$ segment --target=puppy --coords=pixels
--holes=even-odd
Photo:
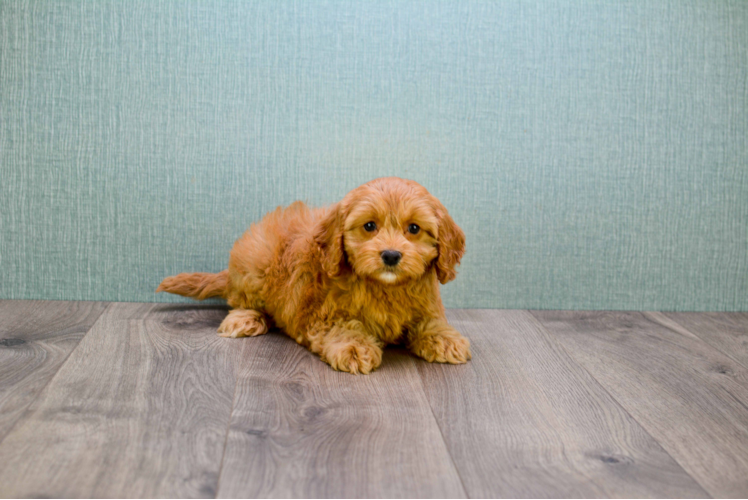
[[[310,208],[301,201],[271,212],[239,238],[231,250],[228,269],[216,274],[202,273],[185,273],[166,278],[156,289],[201,300],[210,297],[224,297],[232,309],[217,330],[224,337],[258,336],[267,332],[272,322],[335,369],[352,373],[368,373],[380,365],[384,346],[391,343],[404,343],[416,355],[430,362],[464,363],[471,358],[469,341],[447,323],[438,285],[455,279],[456,269],[465,251],[465,236],[441,203],[417,182],[390,177],[373,180],[351,191],[338,203],[328,208]]]

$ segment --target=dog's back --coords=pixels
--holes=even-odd
[[[296,202],[287,207],[279,207],[274,211],[269,213],[259,222],[251,226],[236,242],[231,251],[229,262],[229,290],[226,297],[230,306],[238,308],[264,310],[279,319],[287,315],[293,315],[295,307],[298,303],[295,293],[300,293],[304,280],[301,274],[312,271],[308,268],[315,247],[313,231],[318,222],[328,210],[323,208],[312,208],[301,202]],[[280,306],[287,311],[277,311]]]
[[[230,253],[229,268],[219,273],[183,273],[165,278],[156,291],[164,291],[201,300],[211,297],[224,297],[231,307],[248,309],[265,310],[268,298],[272,298],[274,290],[288,290],[287,286],[308,259],[312,248],[314,227],[328,209],[308,207],[305,203],[298,201],[286,207],[280,207],[264,216],[260,221],[252,225],[235,243]],[[293,305],[292,297],[284,297],[284,301]],[[274,283],[285,286],[273,287]]]

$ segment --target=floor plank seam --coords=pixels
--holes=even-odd
[[[568,351],[561,342],[556,341],[551,331],[547,329],[540,319],[534,314],[532,310],[526,310],[536,321],[539,327],[548,334],[549,338],[558,348],[562,350],[569,360],[590,376],[593,381],[622,409],[649,437],[660,446],[664,453],[668,455],[694,482],[700,486],[705,493],[711,498],[715,498],[710,491],[689,472],[670,452],[647,428],[644,424],[634,417],[624,405],[590,372],[583,366],[579,363],[574,358]]]
[[[29,413],[29,409],[43,395],[47,388],[57,376],[62,368],[68,361],[72,355],[79,347],[85,338],[108,310],[112,306],[113,302],[109,302],[103,310],[102,310],[88,329],[81,337],[75,347],[71,350],[60,364],[55,372],[39,391],[37,395],[31,400],[18,418],[8,429],[4,436],[0,440],[0,447],[9,435],[10,436],[21,421],[25,420]]]
[[[426,394],[423,378],[421,376],[420,372],[415,366],[422,390],[423,395],[426,400],[434,422],[440,433],[441,438],[456,474],[460,481],[460,483],[466,498],[471,498],[458,467],[455,462],[444,435],[444,433],[434,412],[431,402]]]
[[[217,499],[220,491],[221,478],[223,473],[223,468],[230,430],[233,420],[233,412],[236,405],[236,400],[239,383],[239,377],[237,376],[235,380],[235,385],[232,398],[232,404],[227,426],[221,460],[219,467],[216,489],[214,498]],[[233,367],[236,371],[236,366]]]

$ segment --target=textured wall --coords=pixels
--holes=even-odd
[[[273,207],[299,199],[325,205],[370,178],[393,174],[417,180],[442,199],[468,235],[468,252],[457,280],[443,289],[447,304],[454,307],[748,310],[748,2],[703,0],[643,1],[447,2],[199,1],[4,1],[0,1],[0,257],[2,298],[178,300],[151,293],[163,276],[187,270],[217,271],[225,267],[231,244],[251,222]]]

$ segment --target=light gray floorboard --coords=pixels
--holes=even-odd
[[[575,312],[537,311],[533,313],[564,347],[567,352],[607,389],[626,410],[712,495],[718,497],[748,497],[748,390],[743,383],[747,374],[744,367],[682,328],[667,326],[660,315],[617,312]]]
[[[218,494],[223,497],[464,497],[465,493],[428,404],[412,356],[397,349],[386,349],[382,366],[372,374],[356,376],[335,371],[286,336],[272,332],[264,336],[234,341],[243,345],[241,368]]]
[[[531,314],[523,311],[471,310],[452,310],[447,312],[451,323],[471,339],[473,358],[469,364],[458,366],[418,363],[428,397],[469,496],[475,497],[705,497],[706,493],[662,448],[595,380],[572,360]]]
[[[32,402],[52,378],[70,353],[77,345],[106,307],[105,302],[33,301],[0,300],[0,443]]]
[[[0,301],[0,497],[33,496],[70,497],[392,496],[449,497],[474,496],[667,497],[748,496],[748,369],[740,364],[746,324],[742,315],[493,311],[448,311],[451,321],[472,340],[474,359],[464,366],[430,365],[399,349],[387,349],[382,367],[367,377],[336,372],[279,332],[253,339],[222,339],[215,332],[227,309],[209,306],[70,302]]]
[[[0,445],[0,495],[7,497],[211,497],[215,495],[235,385],[233,356],[238,352],[234,343],[216,336],[215,329],[225,314],[225,308],[193,308],[182,306],[116,303],[109,306],[18,424]]]
[[[660,313],[675,321],[713,347],[719,350],[748,368],[748,313],[734,312],[736,313],[713,312],[709,313]]]

